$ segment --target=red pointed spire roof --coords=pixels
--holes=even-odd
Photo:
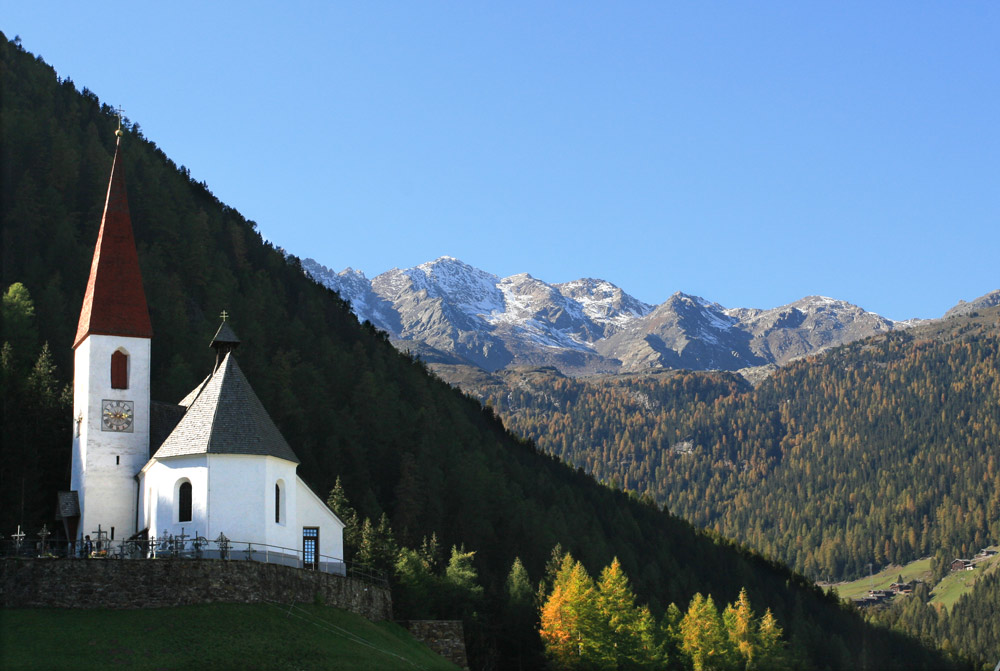
[[[152,328],[144,292],[136,248],[129,213],[122,160],[121,140],[119,136],[112,168],[104,213],[97,241],[74,344],[74,349],[90,334],[113,335],[152,338]]]

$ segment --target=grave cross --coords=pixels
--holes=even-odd
[[[179,535],[174,536],[175,544],[175,554],[179,554],[184,550],[185,546],[185,540],[191,536],[184,533],[184,527],[182,527]]]
[[[167,529],[165,528],[160,538],[160,551],[166,554],[170,553],[172,548],[173,540],[172,536],[170,536]]]
[[[53,533],[47,530],[47,524],[43,524],[43,528],[37,533],[41,540],[41,552],[44,554],[47,550],[47,537]]]
[[[228,554],[230,546],[230,541],[221,531],[219,537],[215,541],[219,549],[220,553],[220,557],[223,559],[228,559]]]
[[[107,541],[108,532],[103,530],[100,523],[97,530],[90,533],[96,536],[96,547],[97,551],[105,550]]]
[[[15,551],[18,552],[20,551],[21,545],[25,536],[24,532],[20,529],[22,528],[18,524],[17,533],[13,534],[12,537],[15,541]]]
[[[196,530],[192,543],[195,553],[196,558],[200,559],[202,556],[202,549],[207,543],[207,539],[199,535]]]

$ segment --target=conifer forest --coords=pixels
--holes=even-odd
[[[873,616],[864,614],[813,579],[858,576],[868,565],[971,552],[1000,537],[1000,381],[996,325],[924,340],[902,334],[854,344],[780,369],[755,389],[735,374],[680,372],[629,379],[576,380],[546,373],[510,392],[466,394],[446,383],[419,359],[397,351],[382,331],[358,322],[343,299],[305,276],[298,259],[265,240],[234,204],[224,204],[126,118],[122,142],[128,198],[152,324],[152,398],[176,403],[210,372],[214,356],[208,345],[224,309],[240,338],[239,365],[299,459],[299,474],[346,523],[347,558],[389,574],[397,619],[463,619],[472,669],[977,669],[1000,657],[1000,634],[994,625],[998,583],[994,578],[942,615],[913,597]],[[68,489],[71,445],[72,342],[102,211],[118,121],[112,109],[81,83],[58,79],[49,65],[3,35],[0,46],[0,217],[2,221],[2,446],[0,450],[0,534],[52,525],[56,490]]]

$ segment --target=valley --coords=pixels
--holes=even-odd
[[[965,656],[986,659],[1000,638],[973,626],[994,595],[995,570],[954,606],[948,629],[921,629],[926,613],[876,626],[815,585],[816,578],[859,578],[869,565],[901,564],[931,554],[965,556],[1000,536],[1000,466],[996,461],[1000,308],[975,301],[944,322],[918,325],[891,322],[844,302],[814,296],[774,310],[732,310],[679,292],[660,306],[645,305],[599,279],[550,286],[524,274],[500,279],[451,259],[365,282],[372,294],[341,295],[307,277],[310,265],[276,247],[233,207],[224,204],[127,122],[123,133],[131,215],[156,339],[151,360],[154,398],[176,401],[201,380],[213,357],[207,343],[224,308],[241,334],[240,364],[299,459],[303,479],[317,492],[340,492],[356,511],[357,557],[391,572],[399,617],[463,619],[474,668],[536,668],[545,663],[536,610],[514,602],[508,582],[518,565],[529,604],[536,585],[550,579],[557,550],[572,554],[586,574],[617,564],[660,629],[671,627],[671,604],[734,603],[744,589],[758,612],[772,611],[796,668],[972,668]],[[3,144],[0,209],[4,224],[4,439],[0,465],[0,522],[4,535],[53,523],[53,492],[65,489],[73,410],[64,391],[71,378],[74,319],[98,226],[117,120],[112,109],[12,41],[1,40]],[[31,613],[17,613],[18,624],[42,640],[54,627]],[[71,617],[63,621],[88,647],[92,638],[85,623]],[[437,589],[419,593],[409,581],[416,574]],[[287,661],[266,639],[259,654]],[[135,649],[130,644],[112,651],[128,662]],[[240,644],[239,632],[219,631],[219,637]],[[746,363],[770,375],[742,375]],[[302,638],[311,655],[329,654]],[[350,311],[368,305],[360,321]]]
[[[910,561],[940,549],[959,557],[1000,536],[1000,473],[994,448],[1000,438],[997,414],[1000,307],[993,307],[840,347],[813,358],[786,365],[753,388],[741,375],[724,372],[657,371],[641,375],[568,377],[551,368],[537,369],[514,367],[490,374],[471,367],[434,365],[436,374],[494,408],[510,427],[537,442],[540,448],[581,468],[614,487],[648,496],[697,525],[740,540],[816,578],[851,578],[867,574],[867,567]]]

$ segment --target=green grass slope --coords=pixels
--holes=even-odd
[[[344,671],[451,670],[459,668],[436,655],[399,626],[390,622],[374,623],[344,610],[314,605],[240,604],[217,604],[146,610],[85,610],[29,609],[0,611],[0,667],[7,669],[36,669],[43,670],[103,668],[144,670],[179,669],[267,669],[271,670],[336,669]]]
[[[976,563],[973,571],[955,571],[947,573],[938,584],[932,589],[930,605],[940,605],[950,610],[961,597],[972,592],[978,582],[1000,570],[1000,554]],[[990,549],[997,550],[998,546],[994,546]]]
[[[849,599],[857,598],[867,594],[870,589],[879,590],[888,590],[891,584],[897,581],[898,576],[902,576],[904,582],[918,580],[922,582],[928,582],[932,576],[931,557],[926,557],[909,563],[905,565],[891,565],[872,575],[853,581],[837,583],[831,585],[827,583],[819,583],[821,587],[833,587],[842,598]]]
[[[891,628],[923,640],[936,640],[943,648],[957,652],[980,670],[992,671],[1000,658],[1000,619],[996,615],[997,605],[1000,601],[1000,555],[983,559],[978,557],[973,571],[950,571],[946,560],[942,560],[927,583],[916,587],[912,596],[896,597],[887,607],[870,609],[865,616],[872,623]],[[918,565],[930,560],[922,560]]]

